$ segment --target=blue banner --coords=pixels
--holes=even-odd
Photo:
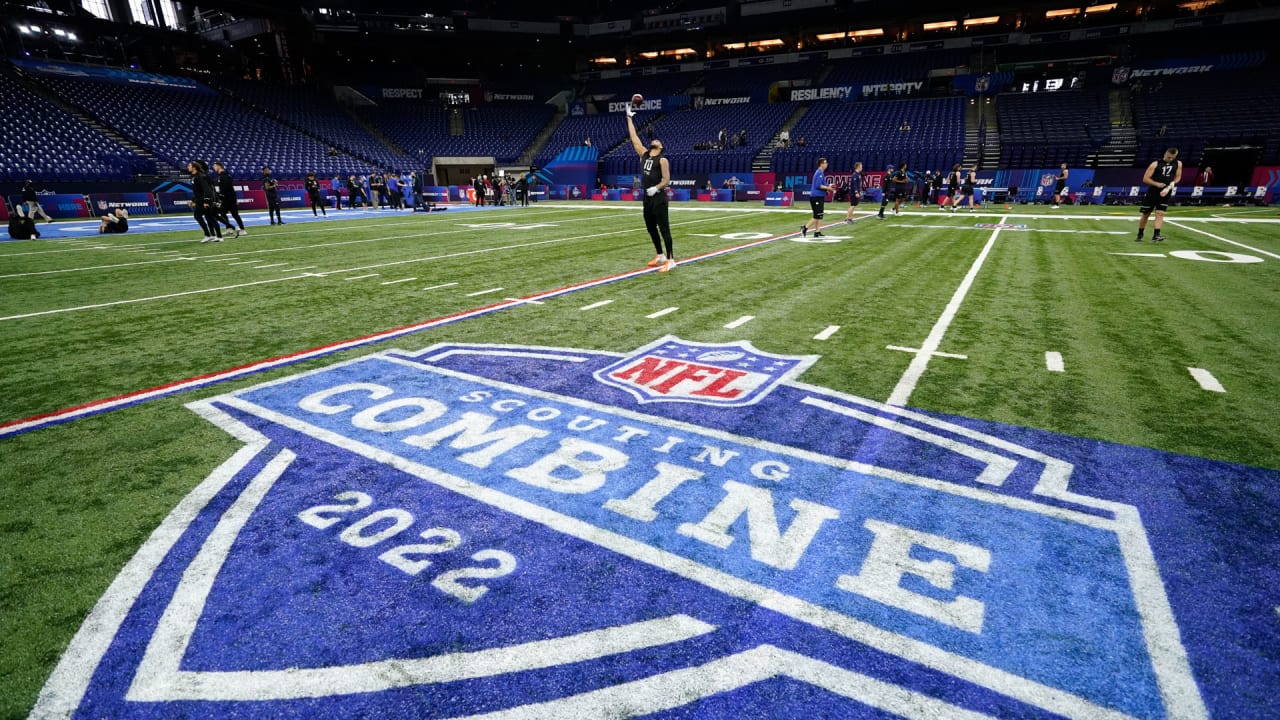
[[[93,215],[83,194],[38,194],[37,202],[48,216],[55,218],[83,218]],[[12,195],[10,199],[11,206],[16,206],[23,203],[22,195]]]
[[[96,193],[88,196],[91,213],[101,215],[119,208],[123,208],[131,215],[152,215],[158,213],[152,193]]]

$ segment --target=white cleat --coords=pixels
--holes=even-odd
[[[677,263],[674,259],[668,259],[665,263],[659,270],[659,272],[668,272],[675,268]]]
[[[247,230],[243,229],[239,229],[237,232],[237,237],[241,237],[246,236],[248,235]]]
[[[666,259],[664,255],[658,255],[653,259],[647,263],[647,267],[656,267],[664,263]]]
[[[211,236],[206,236],[200,240],[200,243],[203,244],[207,243],[212,242],[214,238]]]
[[[219,236],[215,236],[210,239],[210,242],[213,242],[218,243],[223,242],[224,238]]]

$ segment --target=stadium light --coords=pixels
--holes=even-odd
[[[1046,11],[1045,16],[1047,18],[1053,18],[1074,16],[1080,13],[1080,8],[1064,8],[1062,9],[1052,10]]]
[[[838,33],[834,33],[818,34],[815,38],[819,41],[828,41],[846,38],[849,34],[845,32],[840,32]]]
[[[67,39],[71,41],[78,41],[78,36],[74,33],[68,33],[67,35]]]
[[[784,45],[784,42],[780,39],[775,38],[766,40],[752,41],[748,43],[748,47],[758,48],[775,47]]]
[[[55,36],[62,37],[66,37],[66,32],[58,27],[53,30]]]
[[[883,36],[884,32],[883,28],[875,28],[871,29],[864,29],[850,32],[850,37],[856,38],[867,37],[872,37]]]
[[[947,29],[954,29],[957,27],[957,23],[954,19],[949,21],[943,21],[927,23],[923,23],[923,29],[927,31]]]
[[[639,53],[640,56],[649,59],[653,59],[658,57],[659,53],[655,51],[649,52],[643,52]]]
[[[724,49],[729,50],[745,49],[746,45],[747,44],[740,42],[736,43],[729,43],[723,44],[720,46]]]
[[[1083,12],[1087,15],[1090,14],[1108,12],[1112,11],[1117,7],[1117,3],[1110,3],[1108,4],[1103,4],[1093,5],[1085,8]]]
[[[981,26],[996,24],[999,20],[1001,16],[986,16],[988,17],[972,18],[964,20],[963,24],[966,28],[970,27]]]
[[[613,57],[600,57],[592,60],[593,63],[600,64],[617,64],[617,59]]]
[[[28,26],[28,30],[32,33],[40,34],[42,31],[41,27],[33,25]]]
[[[1221,4],[1222,0],[1192,0],[1192,1],[1179,4],[1178,7],[1185,10],[1192,11],[1199,11],[1215,5]]]

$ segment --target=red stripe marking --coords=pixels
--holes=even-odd
[[[658,267],[625,272],[534,294],[514,301],[506,301],[456,313],[360,337],[339,341],[238,366],[119,395],[28,417],[0,423],[0,431],[15,426],[77,414],[83,411],[180,386],[223,377],[244,374],[253,369],[278,363],[309,354],[323,355],[324,351],[342,346],[373,342],[380,338],[404,334],[467,315],[480,314],[517,305],[527,301],[564,294],[583,288],[643,274],[658,272]],[[688,258],[680,263],[693,262],[789,237],[797,233],[792,232],[721,249]]]

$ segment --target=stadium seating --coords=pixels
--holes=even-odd
[[[857,161],[862,161],[866,170],[880,169],[906,161],[911,169],[942,169],[962,160],[964,147],[964,100],[960,98],[842,102],[838,101],[821,101],[812,103],[808,111],[790,132],[792,147],[775,149],[773,157],[773,171],[780,173],[808,173],[814,168],[818,157],[827,157],[831,168],[845,172]],[[802,148],[795,145],[803,137],[808,145]],[[901,130],[905,121],[910,130]]]
[[[324,143],[285,126],[227,96],[205,88],[194,90],[46,76],[43,81],[74,105],[79,106],[169,162],[184,168],[189,159],[222,160],[236,176],[245,177],[257,174],[263,165],[270,165],[280,177],[300,177],[311,171],[322,177],[348,173],[367,173],[375,167],[364,161],[341,154],[330,156]]]
[[[594,147],[603,155],[620,143],[628,142],[628,137],[625,116],[621,113],[601,114],[565,117],[557,127],[534,160],[534,165],[543,166],[565,149],[572,146],[584,144],[585,139],[590,138]],[[646,122],[642,116],[641,123]]]
[[[748,105],[750,112],[744,111],[744,106],[711,107],[698,110],[681,110],[664,115],[654,126],[654,136],[663,142],[675,172],[701,175],[713,172],[750,172],[752,160],[773,137],[784,122],[797,107],[791,103],[761,103]],[[633,164],[634,154],[630,146],[622,146],[605,157],[605,174],[625,174],[630,166],[617,165],[618,158]],[[695,150],[696,145],[715,142],[721,129],[725,129],[731,143],[724,149]],[[747,130],[747,143],[744,147],[735,144],[740,130]]]
[[[1107,90],[1103,88],[1055,92],[1007,93],[997,96],[997,116],[999,120],[1001,156],[1000,163],[1003,167],[1038,168],[1064,163],[1076,167],[1083,166],[1090,154],[1107,143],[1111,137]]]
[[[370,121],[410,155],[425,162],[440,156],[493,156],[499,164],[517,161],[532,141],[547,125],[555,111],[553,106],[535,102],[499,102],[451,109],[434,102],[404,101],[388,101],[370,114]],[[462,135],[451,135],[451,112],[457,112]]]
[[[297,127],[330,145],[385,168],[400,170],[409,168],[413,161],[407,156],[394,151],[376,139],[330,96],[308,87],[299,87],[248,81],[219,83],[229,93],[283,123]]]
[[[49,181],[130,180],[135,173],[154,171],[154,164],[84,124],[76,117],[36,94],[5,72],[0,72],[0,121],[5,129],[0,141],[0,181],[15,182],[30,178]]]
[[[1189,164],[1198,164],[1205,147],[1254,145],[1262,148],[1259,163],[1266,165],[1280,164],[1280,87],[1274,82],[1274,73],[1268,69],[1248,72],[1217,72],[1144,81],[1138,90],[1132,94],[1135,127],[1138,135],[1138,159],[1144,163],[1157,157],[1169,146],[1178,147],[1182,158]]]

